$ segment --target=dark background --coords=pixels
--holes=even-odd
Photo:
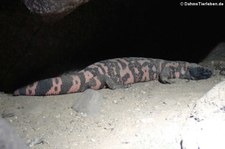
[[[224,19],[225,6],[218,7],[214,6],[206,6],[190,7],[180,6],[179,2],[165,2],[146,0],[134,1],[136,0],[92,0],[74,11],[59,21],[49,23],[43,22],[41,17],[30,13],[21,1],[15,1],[1,0],[0,5],[0,87],[0,91],[10,92],[19,87],[40,79],[51,77],[71,70],[78,69],[100,60],[118,57],[147,57],[171,60],[180,60],[192,62],[200,62],[218,43],[223,42],[225,38]]]

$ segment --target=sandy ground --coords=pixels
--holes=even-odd
[[[186,147],[181,147],[184,142],[183,133],[187,128],[191,129],[192,125],[186,126],[189,119],[199,120],[191,114],[196,106],[196,102],[215,85],[225,79],[220,75],[216,75],[209,79],[197,81],[178,80],[173,84],[162,84],[157,81],[153,81],[141,83],[133,84],[130,88],[113,90],[108,89],[104,89],[97,91],[89,90],[83,93],[70,94],[66,95],[41,97],[32,97],[20,96],[16,97],[2,93],[0,95],[0,112],[4,118],[27,144],[34,149],[150,149],[181,149]],[[86,101],[82,103],[81,99]]]

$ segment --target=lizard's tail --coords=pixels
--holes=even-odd
[[[35,96],[41,96],[52,95],[56,95],[70,93],[79,92],[81,89],[81,82],[80,78],[76,75],[68,75],[64,76],[63,74],[63,76],[52,78],[42,80],[35,82],[31,84],[18,89],[15,91],[14,91],[13,95],[18,96],[18,95]]]

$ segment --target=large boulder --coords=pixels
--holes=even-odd
[[[9,123],[4,120],[5,119],[0,118],[0,149],[28,149],[28,148],[25,144],[24,142],[15,132],[9,125]]]
[[[210,67],[214,69],[219,70],[219,71],[221,75],[225,75],[225,42],[223,42],[219,44],[213,49],[211,51],[206,58],[204,58],[200,64],[206,66]]]
[[[199,149],[197,148],[206,149],[210,149],[214,148],[216,149],[220,148],[224,148],[225,144],[224,139],[225,127],[225,120],[224,116],[225,112],[225,81],[222,81],[216,85],[201,98],[198,100],[193,108],[193,111],[191,112],[189,117],[184,125],[184,127],[181,135],[182,137],[181,145],[181,149]]]
[[[23,0],[27,8],[33,13],[43,16],[45,18],[55,19],[60,19],[71,12],[78,7],[83,4],[88,2],[89,0],[52,0]]]

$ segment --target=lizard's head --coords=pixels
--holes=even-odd
[[[190,66],[189,71],[190,75],[190,79],[193,80],[207,79],[208,78],[212,76],[213,74],[213,70],[212,70],[209,68],[198,65],[193,65],[195,66]]]

